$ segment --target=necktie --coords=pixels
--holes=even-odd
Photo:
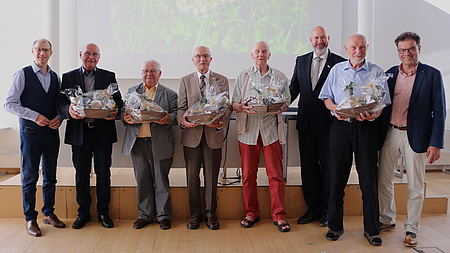
[[[204,95],[204,91],[206,86],[205,80],[206,76],[205,75],[201,75],[200,80],[201,78],[200,86],[200,90],[202,95]]]
[[[321,57],[316,57],[315,59],[314,57],[313,63],[311,77],[312,90],[314,90],[317,84],[319,77],[320,67],[320,63],[322,59]]]

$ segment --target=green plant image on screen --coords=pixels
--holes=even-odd
[[[214,53],[225,54],[237,54],[250,52],[252,44],[259,40],[264,40],[269,43],[271,51],[280,54],[301,54],[307,51],[309,46],[308,5],[308,0],[292,0],[288,2],[279,0],[139,0],[115,0],[112,4],[112,14],[111,24],[113,37],[117,44],[119,53],[134,53],[138,54],[153,53],[165,54],[184,53],[191,53],[194,47],[200,45],[209,46]]]

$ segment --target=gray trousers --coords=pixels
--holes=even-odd
[[[131,152],[131,155],[134,167],[134,171],[137,184],[137,205],[140,213],[139,218],[152,222],[156,203],[156,217],[158,221],[165,219],[171,219],[170,191],[168,175],[173,161],[173,158],[162,160],[157,160],[153,155],[152,142],[151,138],[137,138]]]

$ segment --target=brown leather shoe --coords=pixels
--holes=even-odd
[[[392,230],[396,228],[396,224],[381,224],[380,227],[380,232],[382,232]]]
[[[138,219],[134,222],[133,227],[135,229],[139,229],[143,228],[149,224],[153,223],[151,222],[153,221],[148,221],[140,218]]]
[[[191,217],[187,225],[188,228],[191,229],[198,229],[200,225],[201,220],[200,217],[194,216],[196,217]]]
[[[165,230],[170,229],[171,225],[171,220],[167,219],[161,219],[163,220],[159,221],[160,225],[160,229]]]
[[[41,236],[41,231],[36,221],[37,220],[29,220],[31,221],[27,221],[26,226],[26,230],[28,234],[32,236],[37,237]]]
[[[406,235],[404,241],[404,245],[408,247],[416,247],[418,242],[418,240],[416,238],[416,234],[411,232],[406,232]]]
[[[43,219],[43,223],[46,224],[51,224],[53,227],[58,228],[64,228],[67,226],[62,221],[58,219],[56,215],[52,213],[52,214],[48,215],[50,216],[45,216]]]
[[[219,224],[217,216],[212,216],[207,218],[207,227],[211,230],[216,230],[220,228],[220,224]]]

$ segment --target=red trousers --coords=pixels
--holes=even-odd
[[[283,176],[282,147],[278,140],[277,142],[264,146],[260,135],[258,139],[257,145],[247,145],[239,142],[239,146],[241,157],[241,161],[243,184],[243,199],[246,212],[246,216],[259,217],[259,206],[257,198],[257,179],[258,165],[260,158],[261,146],[263,151],[265,160],[267,177],[268,176],[271,199],[271,210],[273,221],[284,220],[286,219],[286,213],[284,209],[284,202],[285,186]]]

